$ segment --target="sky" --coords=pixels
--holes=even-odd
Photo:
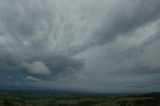
[[[56,89],[76,91],[108,93],[123,92],[149,92],[160,91],[160,55],[159,57],[160,49],[160,0],[0,0],[0,88],[11,89],[49,89],[53,90]]]

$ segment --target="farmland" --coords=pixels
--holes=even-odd
[[[75,95],[65,94],[58,96],[57,95],[59,94],[45,93],[1,93],[0,96],[0,106],[160,106],[160,98],[159,94],[155,94],[130,96],[110,96],[88,95],[82,95],[78,96],[78,93],[75,97]]]

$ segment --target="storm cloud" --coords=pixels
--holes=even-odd
[[[53,89],[63,89],[99,92],[115,91],[119,92],[126,91],[137,91],[142,90],[149,91],[156,90],[160,88],[157,81],[160,74],[158,71],[159,70],[160,56],[159,57],[160,35],[159,29],[160,21],[160,0],[121,0],[117,1],[109,0],[100,0],[102,1],[94,0],[44,0],[0,0],[0,78],[1,87],[17,87],[15,88],[37,87]],[[111,88],[115,88],[119,87],[119,90]]]

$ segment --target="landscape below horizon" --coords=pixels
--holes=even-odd
[[[36,91],[18,90],[0,90],[0,106],[160,106],[160,93],[156,92],[151,93],[139,94],[100,94],[73,92],[64,92],[46,91]]]

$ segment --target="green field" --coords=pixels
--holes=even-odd
[[[56,97],[54,94],[54,96],[51,94],[44,94],[28,93],[30,94],[24,93],[14,93],[10,94],[9,93],[5,94],[1,94],[0,97],[0,106],[160,106],[160,97],[156,95],[156,96],[151,95],[149,96],[78,96],[72,96]]]

